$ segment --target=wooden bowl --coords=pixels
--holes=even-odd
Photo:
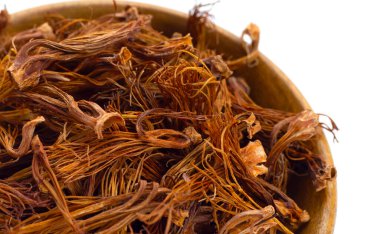
[[[302,110],[311,108],[303,96],[289,79],[268,59],[264,55],[260,54],[257,66],[248,68],[239,71],[240,75],[246,79],[251,88],[252,98],[259,104],[263,106],[289,111],[297,112]],[[328,234],[333,232],[336,210],[336,182],[334,181],[329,183],[326,189],[316,192],[312,185],[310,180],[305,178],[290,179],[289,192],[291,196],[299,205],[303,209],[307,209],[312,219],[300,229],[297,233],[308,234]],[[112,1],[109,0],[93,1],[78,1],[54,4],[44,6],[26,10],[11,15],[10,23],[6,29],[7,32],[14,33],[34,26],[44,22],[44,15],[51,13],[59,13],[67,17],[88,18],[95,18],[103,14],[113,12],[114,8]],[[182,13],[156,6],[138,3],[130,3],[130,5],[137,6],[142,13],[153,14],[153,27],[166,34],[170,35],[174,32],[180,32],[184,33],[186,29],[187,15]],[[240,57],[246,53],[242,48],[238,37],[218,27],[216,31],[210,33],[210,46],[216,49],[226,55],[234,57]],[[316,150],[327,158],[326,160],[332,162],[332,157],[325,137],[322,133],[321,136],[315,143]],[[121,10],[126,3],[118,2],[118,9]],[[216,43],[215,36],[216,32],[218,37],[218,44]]]

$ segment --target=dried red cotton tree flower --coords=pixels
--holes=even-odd
[[[242,67],[254,65],[258,55],[259,28],[251,23],[241,36],[249,36],[251,43],[241,41],[248,55],[231,60],[208,47],[206,31],[214,26],[209,20],[209,14],[196,7],[190,14],[188,27],[190,34],[166,36],[151,26],[152,15],[139,13],[135,7],[128,6],[125,10],[89,20],[68,18],[58,15],[50,15],[43,24],[16,34],[1,35],[0,47],[0,232],[19,233],[141,233],[291,233],[311,218],[286,192],[288,173],[299,166],[309,175],[317,190],[322,190],[334,176],[334,167],[313,151],[311,142],[323,128],[334,130],[319,122],[319,116],[311,111],[292,113],[261,107],[249,97],[249,88],[242,78],[233,75]],[[8,18],[6,11],[0,11],[0,31],[5,28]]]

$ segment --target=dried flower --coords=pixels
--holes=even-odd
[[[239,68],[254,65],[258,55],[259,28],[251,23],[242,34],[242,46],[247,50],[247,55],[229,60],[208,47],[207,32],[214,29],[207,13],[196,7],[189,18],[189,34],[175,33],[171,38],[155,30],[150,23],[153,16],[139,13],[137,8],[128,6],[125,10],[93,19],[70,19],[56,14],[48,17],[46,22],[37,27],[13,34],[5,34],[0,39],[0,232],[19,233],[133,233],[137,232],[158,233],[291,233],[311,217],[285,193],[289,171],[299,167],[306,171],[318,191],[326,187],[327,183],[334,178],[335,169],[323,156],[315,153],[311,143],[323,128],[333,131],[337,125],[327,126],[319,121],[319,115],[309,111],[292,113],[260,107],[249,97],[249,88],[243,79],[233,76]],[[0,12],[0,30],[4,31],[8,16],[4,10]],[[243,41],[246,34],[252,41],[247,43]]]

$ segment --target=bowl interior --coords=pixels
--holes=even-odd
[[[310,107],[302,95],[286,76],[272,63],[264,56],[264,55],[260,54],[257,66],[244,68],[238,72],[240,77],[244,77],[251,88],[251,97],[261,106],[296,112],[306,109],[310,109]],[[302,209],[306,209],[310,214],[311,218],[310,222],[304,225],[298,232],[303,234],[310,233],[324,234],[333,232],[336,209],[336,182],[330,182],[326,189],[316,193],[310,181],[306,178],[292,177],[290,181],[288,190],[291,196],[299,205]],[[67,17],[86,18],[95,18],[103,14],[114,12],[114,7],[111,1],[84,1],[61,3],[35,8],[14,14],[11,17],[10,23],[6,30],[8,33],[14,33],[37,25],[44,22],[44,16],[53,13],[58,13]],[[129,3],[138,7],[141,13],[153,14],[153,27],[169,35],[175,32],[185,33],[187,20],[187,15],[163,8],[155,6],[137,3]],[[220,28],[209,33],[209,46],[224,54],[233,57],[238,57],[244,55],[245,51],[241,47],[240,40],[235,36]],[[321,154],[325,155],[327,161],[332,161],[332,159],[327,142],[322,132],[320,137],[314,144],[316,151]],[[121,10],[126,3],[118,2],[118,10]]]

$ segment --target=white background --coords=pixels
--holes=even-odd
[[[372,1],[294,1],[220,0],[211,11],[215,18],[214,23],[238,35],[250,21],[259,24],[261,32],[260,50],[285,72],[301,91],[316,112],[329,114],[341,129],[338,133],[339,143],[332,143],[332,137],[328,135],[332,152],[338,172],[338,210],[335,230],[336,234],[353,233],[377,233],[380,204],[378,192],[380,164],[379,153],[380,143],[378,137],[380,130],[379,106],[380,96],[379,84],[380,42],[380,2]],[[5,5],[10,13],[43,4],[58,2],[53,0],[0,0],[0,7]],[[152,3],[186,12],[196,3],[208,1],[182,0],[144,0],[143,2]]]

